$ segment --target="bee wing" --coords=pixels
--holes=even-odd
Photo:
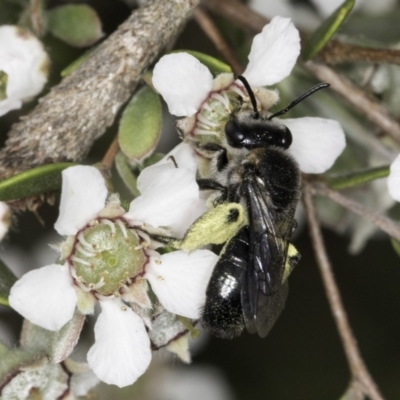
[[[242,293],[242,308],[247,330],[251,333],[257,332],[262,337],[266,336],[283,309],[287,295],[287,283],[283,283],[283,276],[289,244],[294,222],[294,207],[286,209],[281,213],[277,212],[264,186],[254,177],[244,184],[248,207],[250,231],[249,256],[247,272],[243,276]]]

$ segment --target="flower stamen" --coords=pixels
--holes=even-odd
[[[127,230],[124,224],[121,220],[117,219],[119,220],[116,220],[116,223],[120,228],[126,241],[128,240],[128,237]]]
[[[116,229],[115,224],[111,221],[107,219],[101,219],[100,221],[101,223],[106,225],[110,227],[111,231],[111,234],[114,235],[116,231]]]
[[[83,232],[80,232],[77,238],[81,244],[87,248],[89,250],[94,249],[96,247],[95,245],[90,243],[85,240]]]
[[[96,255],[96,253],[91,253],[93,252],[86,251],[80,243],[79,243],[76,245],[76,249],[87,257],[95,257]]]
[[[75,262],[88,266],[92,266],[92,264],[74,255],[72,255],[71,258],[72,261]]]

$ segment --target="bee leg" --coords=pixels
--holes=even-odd
[[[199,186],[200,190],[209,190],[220,191],[221,195],[218,199],[217,203],[221,203],[226,201],[228,197],[228,190],[226,187],[215,181],[210,179],[198,179],[197,182]]]
[[[284,283],[287,279],[301,258],[301,256],[297,249],[290,242],[288,249],[285,267],[282,279],[282,283]]]
[[[216,165],[217,169],[219,172],[223,170],[228,164],[227,151],[224,147],[215,143],[208,143],[204,144],[198,144],[197,143],[196,148],[207,157],[207,153],[209,156],[211,152],[213,158],[215,158],[215,153],[220,153],[217,157],[217,161]]]

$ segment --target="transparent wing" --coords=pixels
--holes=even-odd
[[[283,284],[282,281],[289,243],[294,223],[295,205],[278,212],[274,206],[268,192],[262,183],[254,176],[246,180],[243,186],[248,206],[250,233],[248,268],[243,278],[242,291],[242,308],[247,330],[251,333],[257,332],[261,337],[266,336],[280,314],[284,306],[288,291],[287,284]]]

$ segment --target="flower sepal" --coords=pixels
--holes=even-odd
[[[34,352],[38,352],[46,354],[49,361],[53,363],[59,363],[65,360],[72,352],[79,338],[85,318],[86,317],[77,311],[74,315],[73,318],[58,331],[50,331],[40,327],[24,319],[20,342],[24,349]]]
[[[191,359],[189,349],[189,345],[188,341],[189,337],[189,330],[185,323],[183,323],[181,318],[163,309],[164,308],[160,305],[155,308],[155,312],[152,317],[153,321],[152,328],[149,332],[149,336],[151,341],[152,349],[157,350],[165,347],[169,351],[175,354],[185,363],[189,363]]]

